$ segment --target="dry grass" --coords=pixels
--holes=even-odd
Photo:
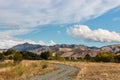
[[[48,63],[44,61],[22,61],[20,64],[16,65],[6,65],[6,67],[4,64],[12,64],[12,62],[7,62],[9,61],[2,63],[0,64],[2,67],[0,67],[0,80],[18,80],[26,78],[32,76],[40,74],[48,73],[47,72],[52,71],[57,68],[51,64]],[[43,65],[47,65],[47,67],[43,69],[42,67]],[[2,64],[5,66],[3,67]]]
[[[79,68],[79,72],[75,80],[120,80],[120,64],[116,63],[99,63],[85,62],[64,62],[52,61],[55,63],[66,64],[72,66],[78,67]]]

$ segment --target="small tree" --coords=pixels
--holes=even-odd
[[[56,52],[55,57],[56,60],[60,60],[61,59],[60,55],[62,54],[60,52]]]
[[[18,63],[22,61],[22,56],[19,52],[15,52],[17,53],[14,53],[13,57],[14,63]]]
[[[1,52],[0,55],[0,61],[4,61],[4,56]]]
[[[12,49],[8,49],[5,53],[4,51],[4,55],[6,56],[16,53],[16,50]]]
[[[91,60],[91,56],[88,54],[86,54],[84,58],[86,60]]]
[[[120,63],[120,55],[116,55],[115,58],[115,62]]]
[[[52,55],[52,53],[48,51],[46,52],[41,53],[40,57],[43,59],[47,60],[51,59]]]

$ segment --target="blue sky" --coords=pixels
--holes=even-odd
[[[59,0],[12,0],[8,2],[7,0],[0,0],[0,13],[1,11],[0,18],[0,48],[9,48],[17,44],[19,44],[27,42],[34,44],[46,45],[63,44],[81,44],[89,46],[96,46],[100,47],[106,45],[115,44],[119,44],[120,42],[120,0],[115,1],[113,0],[73,0],[65,0],[67,1]]]

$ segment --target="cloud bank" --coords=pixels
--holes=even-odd
[[[31,44],[36,44],[43,45],[52,46],[50,45],[55,45],[56,43],[52,40],[49,42],[40,41],[36,42],[31,40],[22,40],[16,39],[12,40],[14,39],[11,39],[7,40],[0,40],[0,49],[5,49],[10,48],[18,44],[22,44],[27,42]]]
[[[103,29],[91,30],[88,26],[84,25],[75,25],[72,27],[67,29],[67,32],[68,34],[76,39],[83,39],[87,41],[91,41],[102,42],[120,42],[120,33],[117,33],[113,31],[111,32],[107,30]]]
[[[111,0],[73,0],[64,0],[66,1],[60,0],[9,0],[11,1],[5,0],[0,0],[0,19],[1,23],[7,24],[11,24],[18,25],[21,27],[34,27],[38,25],[48,24],[55,23],[69,23],[78,22],[83,20],[87,20],[88,19],[97,17],[103,14],[111,9],[112,9],[119,6],[120,4],[120,0],[115,0],[117,1]]]
[[[12,42],[8,42],[11,40],[15,42],[16,43],[20,43],[16,41],[16,36],[18,35],[22,35],[35,30],[33,29],[39,25],[50,24],[57,24],[68,23],[72,23],[79,22],[91,19],[91,18],[95,18],[102,15],[103,14],[110,10],[119,6],[120,4],[120,0],[83,0],[64,0],[66,1],[60,0],[8,0],[0,0],[0,37],[0,41],[3,47],[6,46],[6,43],[10,44],[12,47]],[[22,40],[23,42],[25,41],[23,40]]]

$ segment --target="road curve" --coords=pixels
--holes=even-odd
[[[60,64],[54,64],[59,67],[59,69],[45,74],[41,75],[39,75],[25,79],[26,80],[76,80],[74,79],[73,79],[73,75],[75,79],[75,75],[77,75],[78,69],[77,68],[66,65]]]

